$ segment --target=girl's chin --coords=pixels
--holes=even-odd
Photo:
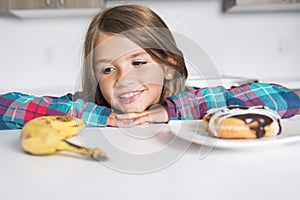
[[[121,107],[116,108],[116,110],[120,111],[122,113],[139,113],[145,111],[147,107],[146,106],[144,107],[129,106],[127,106],[129,105]]]

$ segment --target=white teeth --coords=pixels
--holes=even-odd
[[[127,94],[120,95],[120,98],[129,98],[136,95],[140,93],[141,92],[131,92],[129,93],[125,93]]]

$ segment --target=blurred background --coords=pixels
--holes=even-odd
[[[103,6],[108,7],[116,5],[133,3],[145,5],[151,8],[163,18],[171,30],[178,32],[193,40],[205,50],[214,63],[216,68],[221,75],[257,79],[261,82],[275,82],[284,84],[288,87],[300,88],[300,10],[283,9],[277,10],[223,11],[224,0],[154,0],[126,1],[106,0]],[[48,17],[15,17],[3,12],[0,16],[0,92],[18,91],[38,95],[62,95],[68,92],[74,92],[79,76],[82,58],[82,47],[86,31],[93,12],[88,14],[69,17],[64,16]]]

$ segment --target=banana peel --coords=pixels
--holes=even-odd
[[[90,157],[96,160],[101,161],[108,159],[107,155],[101,150],[97,148],[89,148],[77,145],[70,142],[65,139],[76,135],[86,127],[85,122],[82,120],[74,117],[66,116],[43,116],[31,120],[24,125],[21,131],[21,145],[25,152],[35,155],[48,155],[53,154],[59,151],[69,151],[79,153]]]

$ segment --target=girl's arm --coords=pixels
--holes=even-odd
[[[99,106],[93,103],[87,102],[81,99],[77,99],[76,101],[72,101],[72,96],[71,94],[61,97],[54,97],[48,96],[38,97],[15,92],[0,95],[0,129],[15,129],[22,128],[25,123],[30,120],[37,117],[48,115],[66,115],[83,119],[86,122],[87,126],[106,126],[108,118],[108,116],[112,113],[111,109],[105,107]]]
[[[300,98],[291,90],[279,85],[262,83],[247,83],[235,88],[227,90],[223,86],[217,87],[199,89],[192,92],[184,92],[174,96],[166,98],[165,102],[167,103],[170,120],[191,119],[201,119],[208,110],[213,108],[231,105],[248,106],[263,105],[278,112],[278,114],[283,118],[293,117],[300,110]]]

